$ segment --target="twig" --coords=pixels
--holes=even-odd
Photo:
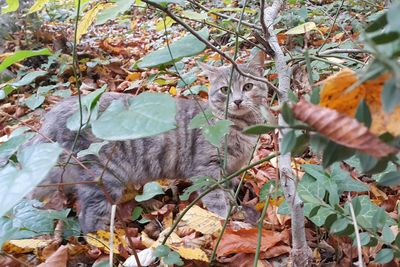
[[[262,233],[263,223],[269,204],[271,196],[273,190],[273,186],[271,186],[268,194],[266,200],[265,204],[261,213],[261,215],[257,224],[258,228],[257,241],[257,245],[254,258],[253,267],[257,267],[258,266],[257,262],[258,263],[261,245],[262,239]]]
[[[221,17],[232,21],[239,22],[240,19],[235,18],[221,13],[212,11],[206,7],[195,1],[191,0],[186,0],[189,2],[195,5],[201,9],[207,12],[207,13],[211,13]],[[263,30],[261,28],[254,24],[244,21],[242,21],[242,24],[251,28],[259,30]]]
[[[110,235],[109,246],[110,250],[109,261],[109,266],[112,267],[113,265],[113,257],[114,239],[114,227],[115,221],[116,207],[117,207],[116,205],[112,205],[111,209],[110,224]],[[133,247],[132,249],[134,249]]]
[[[339,53],[366,53],[370,54],[371,52],[366,50],[360,49],[347,49],[333,48],[335,49],[331,49],[325,50],[321,52],[317,53],[317,55],[323,55]]]
[[[348,202],[352,219],[354,228],[355,235],[356,237],[357,247],[358,259],[359,263],[358,265],[359,267],[363,267],[364,266],[363,261],[362,251],[360,235],[359,236],[359,231],[357,222],[356,217],[352,203],[352,199],[350,193],[348,193]]]
[[[222,51],[200,35],[192,28],[177,16],[171,12],[168,8],[158,4],[149,0],[142,0],[143,2],[160,10],[164,12],[193,35],[200,41],[207,45],[211,49],[219,54],[233,65],[234,69],[240,74],[245,77],[251,78],[251,79],[262,82],[266,84],[271,88],[277,92],[278,95],[279,93],[278,88],[265,78],[259,77],[243,72],[238,66],[234,59],[233,59],[227,55]]]
[[[326,43],[329,38],[330,34],[332,33],[333,27],[334,27],[340,11],[344,3],[344,0],[342,0],[340,5],[338,9],[337,10],[336,14],[334,18],[334,20],[327,35],[322,44],[318,49],[317,52],[318,54],[322,49],[323,47]]]

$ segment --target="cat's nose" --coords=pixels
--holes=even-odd
[[[232,101],[239,107],[243,100],[241,99],[237,99],[237,100]]]

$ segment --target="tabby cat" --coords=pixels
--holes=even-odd
[[[139,139],[110,142],[102,147],[98,156],[89,155],[82,158],[91,173],[75,164],[69,164],[64,171],[63,182],[75,182],[85,180],[93,180],[93,174],[98,177],[102,175],[104,185],[110,196],[117,202],[121,199],[124,189],[128,186],[137,186],[161,178],[169,178],[174,179],[207,176],[217,179],[221,176],[221,158],[215,146],[211,145],[204,137],[199,129],[189,129],[188,125],[193,117],[201,112],[201,108],[194,100],[176,99],[177,109],[176,121],[178,125],[176,129],[154,136]],[[228,110],[228,119],[233,122],[228,137],[227,173],[232,173],[245,165],[249,159],[253,147],[256,141],[256,137],[242,134],[242,130],[250,125],[262,122],[260,107],[265,101],[267,94],[267,87],[262,83],[245,77],[234,71]],[[97,184],[79,184],[72,188],[77,194],[80,207],[79,219],[83,232],[87,233],[105,227],[109,220],[110,204]],[[70,97],[54,106],[45,116],[40,133],[56,141],[64,148],[71,149],[76,133],[66,127],[67,119],[78,110],[77,97]],[[210,86],[208,103],[199,102],[203,109],[211,109],[215,117],[222,119],[224,115],[225,105],[232,66],[215,67],[199,62],[204,74],[210,79]],[[229,203],[223,189],[217,189],[202,199],[203,203],[210,210],[222,216],[226,215]],[[244,72],[261,77],[263,73],[264,57],[260,52],[246,64],[240,64],[239,68]],[[90,144],[103,141],[93,135],[90,129],[84,129],[81,133],[75,147],[75,151],[80,151],[88,148]],[[99,108],[100,112],[104,111],[113,100],[119,99],[125,103],[134,96],[115,93],[104,93],[99,102]],[[61,167],[55,167],[44,182],[59,183],[61,174]],[[37,188],[30,197],[36,198],[49,193],[49,189]],[[37,143],[48,142],[38,134],[31,143]],[[64,162],[68,156],[64,155],[59,162]],[[103,173],[104,166],[108,169]]]

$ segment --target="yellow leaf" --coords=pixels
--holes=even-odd
[[[365,100],[370,110],[372,118],[372,123],[370,129],[371,132],[378,135],[388,132],[395,136],[400,135],[400,107],[398,107],[390,114],[385,113],[382,105],[381,94],[383,88],[384,82],[391,77],[389,74],[384,74],[372,80],[367,81],[349,91],[349,88],[358,81],[356,73],[350,69],[344,69],[332,76],[331,76],[323,82],[323,86],[320,95],[321,100],[320,105],[326,107],[337,110],[339,112],[354,117],[361,100]]]
[[[176,87],[172,86],[169,91],[169,92],[172,96],[176,96],[177,95],[177,91]]]
[[[141,77],[141,73],[139,72],[134,72],[130,74],[126,77],[126,80],[131,81],[139,80]]]
[[[2,250],[7,253],[12,254],[17,254],[28,253],[33,251],[39,248],[43,248],[47,246],[50,242],[48,241],[36,239],[23,239],[19,240],[10,240],[5,242],[2,247]]]
[[[77,40],[78,44],[82,35],[86,34],[90,26],[91,26],[95,19],[98,12],[106,8],[109,8],[114,6],[114,4],[110,3],[100,3],[102,4],[98,4],[95,6],[84,15],[78,25],[77,32]]]
[[[198,260],[206,262],[210,262],[207,255],[200,247],[194,245],[190,246],[184,243],[182,239],[174,232],[167,239],[166,245],[179,254],[183,258],[189,260]],[[142,242],[146,247],[150,248],[154,248],[162,244],[166,234],[170,231],[170,228],[168,227],[160,233],[160,234],[156,242],[150,238],[142,231]]]
[[[48,0],[37,0],[30,8],[28,12],[28,14],[29,14],[42,10],[45,5],[46,4],[50,1]]]
[[[179,224],[179,226],[185,226],[195,230],[203,234],[218,234],[222,228],[221,220],[223,220],[223,218],[211,212],[201,208],[195,205],[186,213]]]
[[[291,29],[285,32],[285,34],[290,35],[299,34],[303,34],[309,31],[314,30],[318,30],[316,24],[313,22],[306,22]]]
[[[104,248],[109,253],[110,233],[107,231],[103,230],[99,230],[94,233],[88,233],[86,236],[86,240],[89,244],[98,248]],[[114,234],[113,243],[113,253],[119,254],[118,247],[121,243],[123,247],[127,247],[127,243],[125,237],[125,233],[123,229],[116,229]]]
[[[164,25],[164,20],[162,19],[160,19],[158,23],[156,25],[156,30],[159,31],[163,31],[166,29],[164,28],[169,28],[175,23],[176,23],[171,17],[167,16],[165,19],[165,23]]]

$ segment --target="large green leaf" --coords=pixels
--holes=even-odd
[[[163,48],[155,51],[147,55],[143,58],[137,63],[137,67],[142,68],[149,68],[172,63],[178,61],[184,57],[187,57],[199,54],[201,52],[206,48],[206,45],[200,41],[193,35],[189,34],[175,42],[170,45],[171,55],[167,46]],[[209,32],[207,28],[203,28],[203,29],[197,32],[201,36],[207,40],[209,36]]]
[[[114,101],[92,125],[93,133],[98,137],[107,140],[116,140],[135,139],[159,134],[173,129],[177,127],[175,118],[176,112],[176,104],[173,98],[167,94],[157,93],[143,93],[138,96],[130,100],[128,108],[119,100]]]
[[[1,8],[1,13],[3,14],[16,11],[19,7],[19,0],[6,0],[7,6]]]
[[[49,49],[45,48],[47,49],[33,50],[20,50],[15,52],[11,55],[4,59],[0,65],[0,72],[4,71],[7,68],[13,64],[23,60],[30,57],[42,55],[52,55],[52,54]]]
[[[213,145],[217,147],[221,147],[221,140],[225,135],[229,133],[229,127],[233,124],[231,121],[227,120],[218,120],[215,124],[206,126],[201,130],[203,130],[203,134],[207,141],[208,141]]]
[[[96,21],[96,25],[100,25],[110,20],[116,19],[118,15],[125,12],[130,9],[133,4],[134,4],[136,0],[116,0],[115,2],[115,6],[102,10],[97,14]]]
[[[57,143],[44,143],[30,146],[20,151],[17,156],[20,166],[18,168],[10,163],[0,170],[0,216],[4,215],[5,213],[17,203],[37,185],[43,180],[53,166],[55,165],[62,150]]]

